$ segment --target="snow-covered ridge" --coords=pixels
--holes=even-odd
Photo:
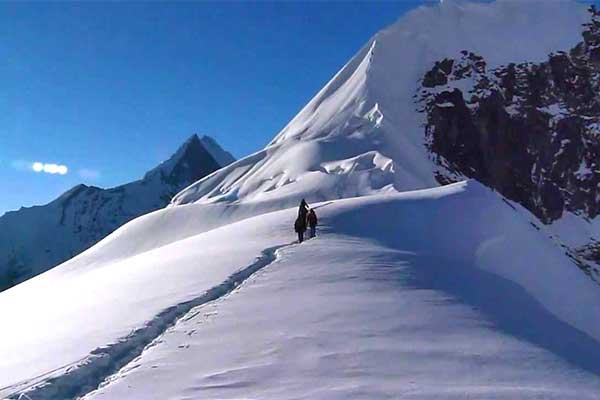
[[[221,167],[212,155],[228,162],[226,153],[210,138],[192,135],[169,159],[150,171],[140,180],[113,188],[105,189],[83,185],[78,185],[47,205],[26,208],[0,216],[0,290],[4,289],[38,274],[74,256],[94,244],[125,223],[139,216],[161,208],[168,204],[173,195],[190,184]],[[206,149],[204,143],[210,143],[210,150]]]
[[[369,393],[400,393],[395,381],[409,375],[413,391],[436,391],[432,398],[445,398],[453,388],[460,393],[496,395],[508,390],[503,383],[509,370],[512,384],[507,397],[528,398],[557,395],[571,399],[592,398],[600,386],[597,360],[600,329],[593,305],[600,303],[600,293],[594,283],[570,265],[570,260],[522,215],[527,211],[513,209],[494,192],[473,181],[423,191],[371,196],[314,205],[322,219],[321,237],[307,243],[282,248],[276,262],[273,250],[294,240],[290,226],[296,215],[295,207],[230,223],[230,205],[191,205],[160,210],[135,221],[75,259],[0,295],[0,306],[12,323],[4,329],[5,340],[0,342],[0,394],[14,398],[24,392],[36,400],[76,397],[117,399],[130,398],[160,399],[200,393],[199,382],[217,398],[238,385],[210,385],[215,375],[238,372],[229,379],[246,382],[239,390],[269,393],[279,387],[279,391],[266,398],[277,398],[307,385],[320,389],[316,398],[345,398],[359,385]],[[159,242],[153,248],[129,256],[128,249],[153,240],[158,233],[166,238],[183,230],[201,232],[171,243]],[[320,380],[312,381],[313,374],[304,374],[297,353],[277,350],[291,346],[302,353],[321,349],[311,370],[318,367]],[[369,367],[337,376],[341,366],[326,360],[350,361]],[[222,225],[210,227],[196,215],[206,208]],[[211,331],[232,318],[245,328]],[[278,370],[276,384],[261,374],[261,366]],[[228,304],[239,295],[241,304],[253,305],[244,311]],[[338,397],[331,390],[332,378],[345,388]],[[407,354],[401,343],[410,344],[411,363],[400,362]],[[156,222],[177,219],[177,224],[156,226]],[[27,301],[34,293],[45,302]],[[527,318],[520,319],[517,310],[527,310]],[[185,340],[172,342],[173,335],[181,335]],[[39,357],[50,348],[52,357]],[[252,307],[273,307],[270,312]],[[376,389],[368,384],[377,379]],[[232,295],[219,297],[224,290]],[[335,345],[326,340],[335,336]]]

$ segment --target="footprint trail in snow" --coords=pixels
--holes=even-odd
[[[103,383],[111,381],[111,377],[141,355],[145,349],[156,343],[165,332],[179,321],[188,317],[190,313],[195,314],[194,309],[224,297],[233,291],[241,284],[255,273],[276,261],[279,257],[280,251],[297,243],[293,242],[285,245],[281,245],[265,249],[257,259],[251,264],[231,275],[222,283],[208,290],[198,297],[172,306],[164,310],[153,318],[144,326],[135,330],[131,334],[112,344],[93,350],[89,356],[75,364],[67,367],[52,377],[44,376],[42,380],[25,382],[9,395],[8,399],[19,399],[25,396],[35,400],[56,399],[67,400],[79,398],[99,388]]]

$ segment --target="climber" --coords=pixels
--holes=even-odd
[[[318,219],[314,209],[310,209],[307,214],[306,221],[307,224],[310,229],[310,238],[314,238],[316,235],[316,227],[318,223]]]
[[[298,218],[306,219],[306,217],[307,213],[310,208],[306,202],[305,199],[302,199],[299,206],[298,214]]]
[[[298,234],[298,243],[302,243],[304,239],[304,233],[306,230],[306,218],[305,218],[298,216],[298,217],[295,222],[294,227],[295,232]]]

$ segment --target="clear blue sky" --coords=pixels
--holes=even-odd
[[[192,133],[210,134],[238,158],[262,148],[373,34],[423,1],[375,2],[240,2],[130,3],[110,2],[0,3],[0,180],[1,184],[0,212],[50,201],[69,188],[80,182],[107,187],[138,179],[143,173],[168,157]],[[50,162],[69,166],[67,175],[34,173],[22,166],[33,161]]]

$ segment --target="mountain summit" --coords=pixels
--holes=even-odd
[[[7,213],[0,218],[0,291],[38,274],[78,254],[103,238],[125,223],[137,217],[164,207],[178,191],[233,161],[232,156],[221,149],[213,138],[192,135],[169,159],[150,171],[140,180],[112,188],[106,189],[81,184],[69,190],[49,204],[22,209]]]

